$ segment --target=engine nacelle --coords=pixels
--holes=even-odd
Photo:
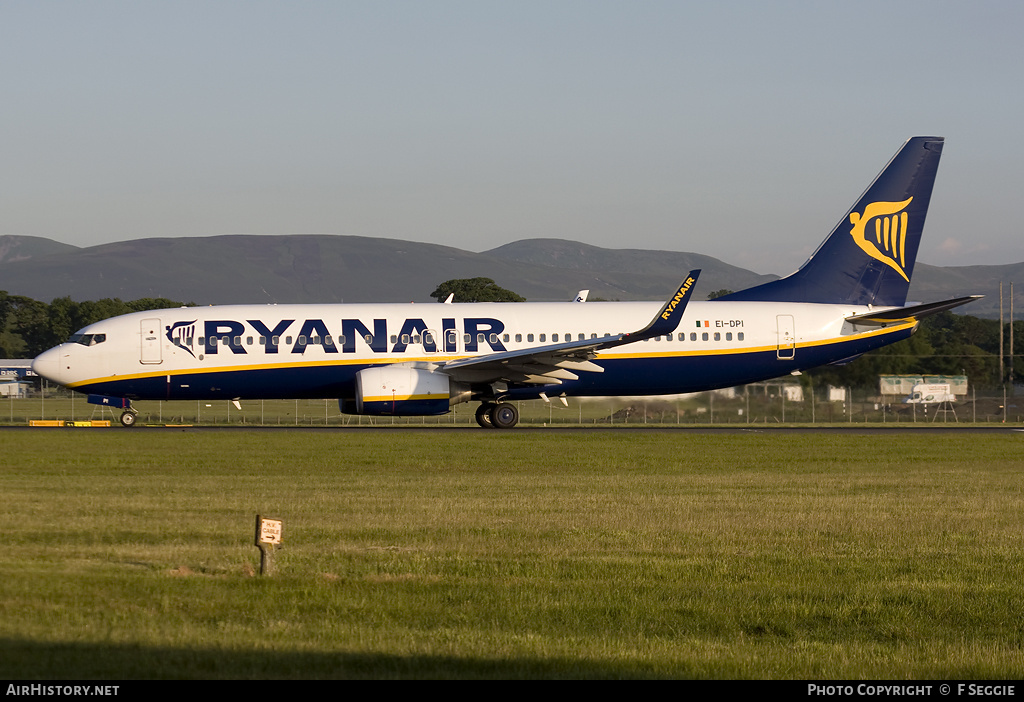
[[[356,374],[356,396],[353,409],[352,402],[343,400],[339,402],[342,412],[371,415],[406,416],[440,415],[448,412],[451,404],[462,400],[454,399],[452,395],[463,395],[457,387],[453,393],[453,383],[448,375],[431,370],[404,366],[386,366],[377,368],[364,369]]]

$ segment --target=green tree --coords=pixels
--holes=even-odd
[[[11,318],[11,330],[20,337],[24,344],[23,353],[28,356],[35,356],[65,339],[54,336],[49,317],[49,305],[24,296],[9,296],[8,300],[12,303]],[[58,326],[63,322],[58,318]],[[64,316],[62,311],[58,316]]]
[[[69,297],[56,298],[48,304],[27,297],[11,295],[0,290],[0,357],[9,358],[32,357],[67,340],[72,333],[88,325],[108,318],[133,312],[165,308],[181,307],[182,303],[164,298],[148,298],[127,302],[113,297],[96,301],[76,302]]]
[[[7,292],[0,290],[0,358],[19,358],[24,356],[25,345],[22,339],[14,330],[15,322],[14,318],[15,302]]]
[[[734,291],[727,289],[720,289],[707,294],[707,300],[713,300],[733,293]]]
[[[499,287],[492,279],[483,277],[467,279],[452,279],[440,284],[430,296],[442,303],[450,294],[454,294],[454,302],[525,302],[525,298],[512,291]]]

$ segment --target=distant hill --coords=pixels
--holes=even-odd
[[[704,299],[708,292],[722,289],[739,290],[776,279],[776,275],[762,275],[730,265],[709,256],[693,253],[632,249],[608,249],[572,241],[553,239],[529,239],[515,242],[484,252],[489,257],[542,267],[547,270],[558,271],[560,275],[580,274],[591,281],[582,288],[591,288],[591,294],[609,299],[657,300],[665,296],[666,282],[669,288],[676,284],[687,271],[700,267],[702,272],[695,299]]]
[[[342,236],[238,236],[142,239],[53,253],[0,265],[0,289],[46,301],[65,295],[77,299],[164,297],[203,304],[248,303],[412,301],[432,302],[429,296],[439,283],[452,278],[487,277],[531,300],[570,300],[579,289],[590,288],[591,295],[608,299],[661,299],[693,266],[705,268],[696,295],[723,288],[737,289],[773,279],[696,254],[633,250],[617,251],[557,240],[538,240],[478,254],[449,247],[390,239]],[[588,268],[588,261],[602,267]]]
[[[201,304],[341,302],[432,302],[429,296],[438,284],[451,278],[488,277],[533,301],[569,300],[581,289],[590,289],[592,297],[626,300],[660,300],[692,267],[703,270],[694,299],[705,299],[708,292],[722,289],[739,290],[775,279],[696,253],[633,249],[611,249],[558,239],[526,239],[478,253],[443,246],[392,239],[326,235],[232,236],[144,239],[80,248],[38,237],[0,236],[0,290],[48,301],[64,295],[82,301],[116,296],[126,300],[158,296]],[[998,317],[998,284],[1006,282],[1006,310],[1009,306],[1008,281],[1020,281],[1014,315],[1024,319],[1024,263],[995,266],[936,267],[918,263],[910,292],[910,300],[929,301],[970,294],[986,294],[987,298],[961,309],[976,316]]]
[[[1014,281],[1014,317],[1019,320],[1024,318],[1024,262],[1011,264],[982,266],[939,267],[918,263],[915,267],[908,299],[919,301],[929,301],[981,293],[985,298],[958,309],[957,312],[978,317],[999,319],[999,283],[1003,281],[1004,293],[1004,315],[1009,319],[1009,284]]]
[[[78,250],[77,247],[40,237],[4,235],[0,237],[0,264],[23,261],[36,257],[60,253],[65,253]]]

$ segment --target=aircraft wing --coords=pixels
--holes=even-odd
[[[603,372],[603,368],[592,361],[598,351],[675,332],[701,270],[692,270],[671,297],[647,326],[635,332],[496,353],[460,359],[445,363],[440,370],[460,381],[474,383],[501,381],[536,384],[559,384],[564,380],[577,380],[576,372]]]
[[[974,301],[985,296],[982,295],[973,295],[943,301],[870,312],[847,317],[845,321],[860,325],[879,326],[905,321],[918,320]]]

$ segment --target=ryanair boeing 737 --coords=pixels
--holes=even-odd
[[[699,271],[690,271],[666,302],[401,304],[241,305],[184,308],[134,313],[91,324],[33,360],[33,370],[47,379],[88,395],[90,402],[122,408],[121,423],[131,427],[137,418],[131,400],[226,400],[288,398],[337,398],[343,413],[375,415],[441,415],[462,402],[480,402],[475,418],[482,427],[511,428],[519,421],[514,401],[544,398],[688,393],[760,381],[831,363],[840,363],[912,335],[923,317],[970,302],[978,295],[906,307],[906,299],[943,144],[941,137],[915,137],[907,141],[806,263],[788,277],[709,301],[690,302]]]

